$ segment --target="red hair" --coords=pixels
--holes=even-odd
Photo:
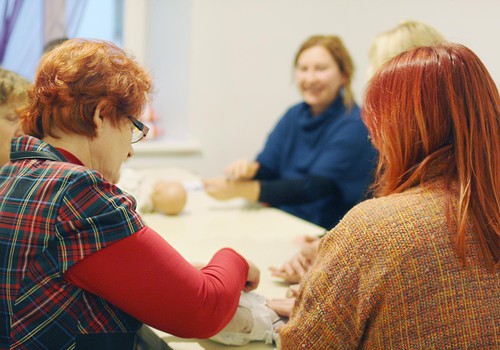
[[[72,39],[65,42],[43,56],[37,71],[33,87],[29,92],[30,104],[21,114],[22,127],[25,133],[42,139],[47,134],[55,137],[52,131],[54,127],[66,132],[92,137],[96,136],[96,129],[93,120],[96,109],[100,106],[100,114],[104,117],[109,118],[116,126],[119,119],[129,116],[140,116],[152,86],[151,79],[144,69],[121,49],[109,42],[96,40]]]
[[[447,202],[449,226],[456,232],[455,240],[457,252],[464,262],[466,253],[466,231],[468,224],[478,236],[487,264],[495,269],[499,268],[500,230],[500,100],[496,86],[484,65],[470,49],[458,44],[447,43],[434,46],[417,48],[400,54],[382,67],[372,79],[366,91],[363,109],[363,118],[370,132],[374,146],[378,149],[380,154],[376,181],[374,187],[376,195],[382,196],[400,192],[438,176],[443,178],[450,195]],[[459,191],[457,208],[452,212],[451,197],[455,185]],[[451,218],[456,218],[457,224],[453,223]]]

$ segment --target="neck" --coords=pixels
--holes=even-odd
[[[71,134],[64,134],[60,133],[57,137],[47,136],[42,139],[52,146],[56,148],[60,148],[65,150],[71,153],[81,161],[83,165],[89,168],[92,168],[92,160],[91,145],[92,141],[89,137],[81,135]]]
[[[326,109],[326,107],[324,106],[311,106],[311,113],[313,117],[317,116],[323,113]]]

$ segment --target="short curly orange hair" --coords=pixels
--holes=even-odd
[[[123,50],[112,43],[100,40],[70,39],[43,56],[37,71],[33,87],[29,90],[30,104],[21,113],[22,127],[25,133],[42,139],[47,134],[54,137],[53,130],[57,128],[64,132],[94,137],[97,133],[93,118],[98,106],[103,117],[110,118],[113,124],[117,125],[120,118],[140,115],[152,88],[152,82],[148,73],[131,57]]]

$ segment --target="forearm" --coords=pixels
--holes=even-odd
[[[258,200],[260,193],[260,182],[253,180],[231,180],[221,177],[204,180],[204,187],[206,192],[213,197],[219,200],[226,200],[234,198],[241,197],[254,202]]]
[[[190,264],[164,240],[152,230],[147,227],[135,234],[112,245],[84,259],[70,268],[65,275],[65,279],[81,288],[100,296],[121,309],[145,323],[166,332],[183,337],[207,338],[216,333],[228,323],[237,307],[241,290],[244,288],[248,271],[248,265],[245,259],[231,249],[225,249],[216,253],[208,265],[199,271]]]
[[[250,181],[239,181],[235,183],[235,192],[238,197],[241,197],[253,202],[257,202],[259,198],[260,194],[261,186],[259,181],[252,180]]]
[[[310,176],[303,179],[287,179],[268,181],[261,181],[261,185],[259,197],[259,201],[271,204],[272,205],[293,204],[309,202],[315,200],[328,196],[332,196],[341,197],[338,187],[334,181],[326,178],[315,176]]]
[[[267,167],[265,165],[261,165],[257,162],[259,166],[254,177],[254,179],[261,180],[269,180],[278,179],[280,175],[272,171]]]

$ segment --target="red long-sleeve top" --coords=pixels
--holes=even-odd
[[[227,248],[222,249],[215,254],[207,266],[199,270],[186,261],[179,253],[151,228],[145,227],[140,231],[105,248],[87,257],[70,268],[64,275],[65,279],[81,288],[96,294],[141,321],[160,330],[182,337],[208,338],[222,329],[232,318],[238,305],[240,292],[244,288],[249,267],[245,259],[231,249]]]

